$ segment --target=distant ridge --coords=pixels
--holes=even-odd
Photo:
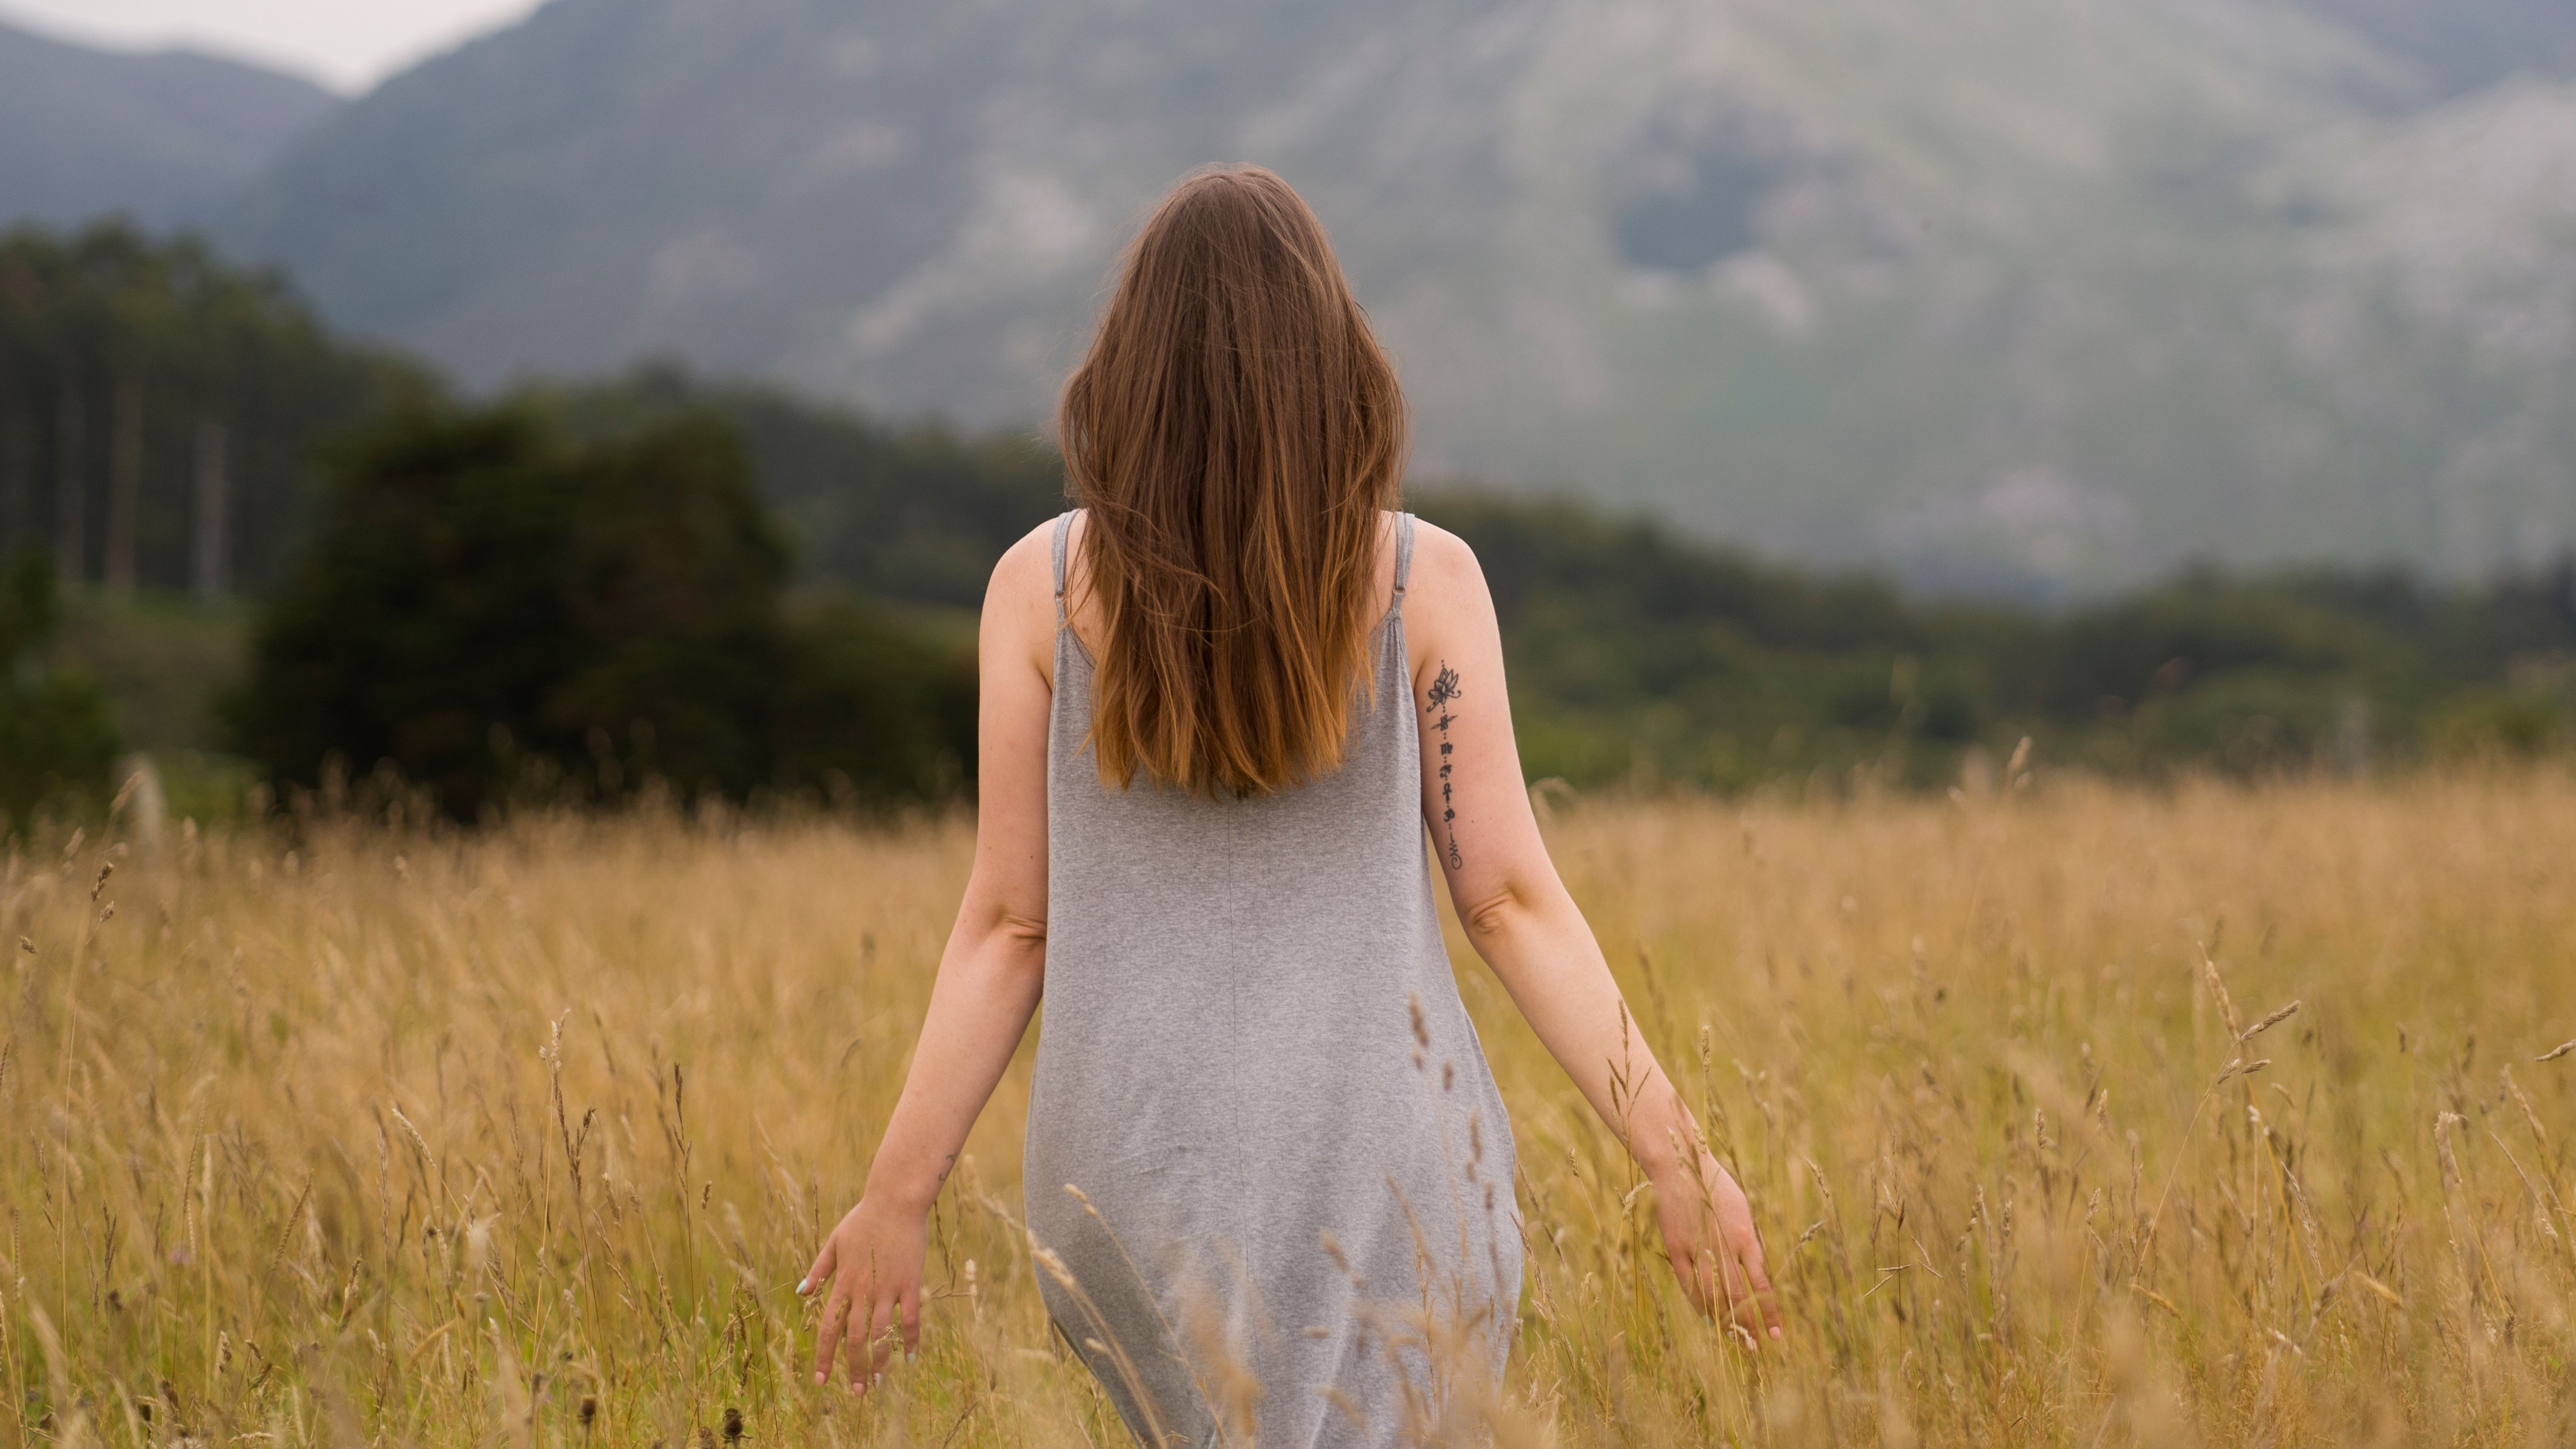
[[[311,81],[182,49],[149,54],[114,53],[58,42],[0,23],[0,225],[33,222],[62,227],[121,211],[148,225],[201,220],[265,166],[286,139],[342,104],[339,98]]]
[[[2460,573],[2543,558],[2576,544],[2576,5],[2544,0],[2185,0],[2147,5],[2028,0],[1417,0],[1243,0],[554,0],[526,21],[396,78],[295,141],[219,225],[230,251],[282,263],[337,321],[422,348],[478,383],[528,369],[583,373],[659,354],[780,379],[896,413],[939,411],[973,423],[1038,420],[1081,337],[1112,252],[1142,206],[1193,164],[1251,159],[1279,168],[1318,205],[1400,363],[1419,415],[1419,474],[1574,487],[1807,558],[1892,562],[1918,581],[2048,593],[2127,580],[2182,559],[2402,558]]]

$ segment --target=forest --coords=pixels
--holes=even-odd
[[[68,237],[25,228],[0,237],[0,557],[41,557],[64,592],[59,609],[20,583],[0,738],[80,741],[50,765],[17,747],[0,812],[104,794],[106,739],[189,758],[224,779],[293,787],[393,772],[468,818],[536,781],[589,798],[615,798],[656,777],[682,792],[918,801],[972,784],[971,621],[987,569],[1008,543],[1065,505],[1057,460],[1035,435],[891,421],[756,383],[650,364],[617,377],[526,382],[491,400],[464,399],[423,362],[332,334],[279,276],[227,265],[202,243],[106,224]],[[2243,574],[2196,568],[2138,589],[2055,608],[1908,593],[1876,575],[1806,569],[1572,498],[1437,479],[1412,484],[1407,505],[1475,547],[1501,610],[1526,772],[1582,788],[1983,788],[2034,763],[2117,775],[2355,773],[2460,757],[2538,754],[2566,747],[2576,709],[2576,565],[2468,582],[2326,563]]]

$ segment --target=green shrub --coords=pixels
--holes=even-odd
[[[844,598],[809,611],[791,623],[792,667],[782,676],[776,768],[785,779],[822,783],[829,796],[865,799],[931,798],[952,793],[971,781],[975,754],[977,681],[974,648],[941,648],[875,607]]]
[[[2561,702],[2550,694],[2529,690],[2494,690],[2470,692],[2446,705],[2434,722],[2432,733],[2436,754],[2447,759],[2531,759],[2549,752],[2566,738],[2567,724]]]
[[[55,802],[95,802],[102,795],[121,745],[105,696],[85,674],[66,667],[48,667],[44,651],[60,621],[60,603],[52,567],[44,554],[30,548],[17,555],[0,574],[0,827],[20,823],[38,806]]]

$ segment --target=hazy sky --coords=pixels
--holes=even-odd
[[[0,0],[0,17],[62,39],[131,48],[184,45],[300,73],[344,91],[359,91],[410,63],[533,11],[540,0]]]

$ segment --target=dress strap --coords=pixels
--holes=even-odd
[[[1408,583],[1414,540],[1414,516],[1409,513],[1398,513],[1397,518],[1397,545],[1394,590],[1391,612],[1400,612]]]
[[[1056,618],[1059,629],[1063,628],[1067,621],[1064,596],[1066,587],[1067,555],[1070,524],[1075,516],[1074,511],[1068,510],[1057,517],[1052,534],[1051,555]]]

